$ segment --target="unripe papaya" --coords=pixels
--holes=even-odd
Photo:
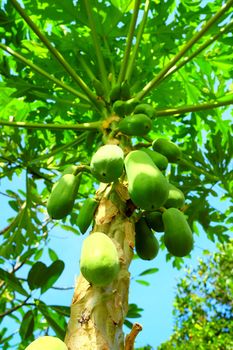
[[[93,79],[92,83],[97,95],[98,96],[103,97],[105,94],[105,89],[102,82],[101,81],[97,79]]]
[[[93,198],[89,197],[91,198],[87,198],[84,203],[79,212],[78,218],[76,223],[80,230],[83,235],[87,230],[91,224],[96,209],[98,205],[98,201],[97,201]]]
[[[116,278],[119,271],[119,259],[116,247],[112,240],[105,234],[101,232],[95,232],[91,234],[84,240],[81,252],[80,263],[80,268],[81,272],[87,281],[92,284],[98,286],[106,286],[112,282]]]
[[[67,166],[66,167],[63,171],[61,175],[62,176],[66,174],[74,174],[74,173],[77,168],[77,166],[72,164]]]
[[[125,117],[124,119],[120,120],[119,124],[118,125],[119,131],[127,135],[134,136],[141,136],[145,135],[151,130],[152,126],[152,122],[150,118],[147,115],[143,114],[133,114],[135,115]]]
[[[185,256],[190,253],[193,247],[193,235],[190,227],[183,213],[176,208],[170,208],[163,212],[162,218],[164,225],[164,243],[168,251],[173,255],[177,257],[181,257]]]
[[[78,190],[80,184],[81,178],[81,173],[76,176],[72,174],[65,174],[55,183],[53,187],[47,203],[47,211],[51,218],[56,219],[61,219],[68,215],[72,211]]]
[[[126,102],[121,100],[116,100],[118,101],[115,101],[113,105],[113,109],[116,114],[121,117],[124,117],[126,114]]]
[[[159,243],[157,239],[154,235],[150,228],[148,226],[144,218],[140,218],[138,222],[136,222],[135,227],[135,247],[137,254],[141,259],[146,260],[150,260],[154,259],[157,255],[159,250]]]
[[[166,200],[168,196],[168,181],[161,172],[156,166],[151,159],[144,151],[136,150],[129,153],[128,154],[125,159],[125,167],[128,180],[128,190],[131,198],[134,204],[139,207],[146,210],[152,211],[157,209],[163,205]]]
[[[130,99],[131,95],[130,90],[130,85],[127,81],[123,81],[125,82],[122,82],[121,86],[121,90],[120,93],[121,97],[123,100],[127,100]]]
[[[147,153],[153,161],[156,166],[161,170],[165,170],[167,168],[168,164],[168,159],[163,155],[162,154],[152,150],[148,148],[143,148],[145,147],[139,149]]]
[[[148,226],[152,229],[157,232],[164,232],[164,225],[162,219],[162,213],[158,211],[154,211],[145,214],[145,219]]]
[[[68,350],[68,348],[65,343],[58,338],[57,337],[49,336],[42,336],[33,341],[25,350]]]
[[[117,100],[120,100],[121,98],[121,85],[119,84],[115,84],[112,88],[110,92],[110,101],[113,102]]]
[[[134,111],[135,114],[141,114],[139,113],[146,114],[149,118],[153,118],[155,115],[155,111],[153,107],[152,106],[152,105],[144,103],[142,103],[137,105]]]
[[[185,202],[185,198],[183,192],[175,186],[169,183],[169,190],[168,197],[164,205],[165,208],[170,208],[172,207],[177,208],[181,208],[184,206]]]
[[[120,177],[123,171],[124,163],[124,155],[123,151],[119,146],[115,145],[105,145],[101,146],[93,156],[91,160],[90,166],[92,174],[101,182],[107,183],[115,181]]]
[[[152,148],[156,151],[162,154],[167,157],[168,161],[172,163],[176,163],[181,157],[181,151],[179,147],[174,143],[166,139],[162,138],[157,138],[159,139],[154,140],[152,144]]]

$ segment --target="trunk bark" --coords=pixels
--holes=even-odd
[[[69,350],[121,350],[125,349],[125,343],[123,331],[123,325],[128,309],[128,297],[130,277],[128,269],[133,256],[134,238],[134,225],[125,214],[127,209],[126,201],[129,199],[127,189],[123,184],[118,184],[113,186],[106,186],[98,191],[98,196],[102,196],[95,218],[95,225],[92,232],[102,232],[107,234],[113,241],[117,248],[120,261],[120,271],[116,280],[111,284],[104,288],[91,286],[82,275],[78,277],[72,302],[71,309],[71,313],[65,340]]]

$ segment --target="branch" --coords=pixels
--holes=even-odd
[[[40,129],[61,130],[97,130],[101,128],[102,124],[102,122],[100,121],[88,123],[76,124],[77,125],[71,124],[55,124],[49,123],[45,124],[39,123],[19,122],[13,122],[2,120],[0,120],[0,125],[1,125],[19,128],[34,129]]]
[[[134,348],[134,346],[135,340],[138,334],[142,329],[142,327],[139,323],[134,323],[130,332],[126,337],[125,344],[125,350],[133,350]]]
[[[141,0],[135,0],[133,14],[130,25],[129,32],[128,32],[126,48],[124,54],[123,60],[121,66],[120,72],[118,78],[118,83],[122,83],[124,80],[130,54],[132,42],[133,37],[139,10]]]
[[[41,75],[45,77],[59,86],[68,91],[77,97],[89,101],[87,97],[81,93],[69,86],[64,83],[58,79],[54,77],[48,73],[38,66],[34,64],[30,61],[12,49],[10,47],[0,43],[0,48],[7,52],[13,56],[18,59],[26,65],[30,67],[35,71]]]
[[[127,67],[127,70],[125,74],[125,80],[130,81],[132,73],[134,67],[134,63],[138,53],[140,43],[146,22],[148,14],[150,2],[150,0],[146,0],[143,17],[141,22],[139,28],[136,39],[136,42],[131,56],[130,61]]]
[[[221,9],[204,25],[201,30],[194,35],[183,47],[170,61],[160,72],[160,73],[151,80],[136,96],[139,99],[141,99],[153,89],[164,77],[169,70],[176,65],[176,64],[195,43],[213,26],[228,9],[232,6],[233,2],[233,0],[229,0],[225,5],[223,5]]]
[[[230,30],[233,24],[233,19],[231,22],[224,27],[221,27],[219,33],[213,36],[208,40],[206,41],[197,49],[189,56],[184,58],[184,61],[183,61],[176,65],[172,67],[162,79],[163,80],[178,70],[189,62],[200,53],[215,41],[221,36],[226,33]]]
[[[24,301],[11,309],[6,310],[6,311],[1,314],[0,315],[0,319],[7,315],[11,314],[12,313],[18,309],[25,305],[30,297],[29,295]]]
[[[96,96],[88,87],[85,83],[81,78],[69,64],[62,55],[50,42],[37,26],[31,19],[27,14],[24,9],[20,6],[17,0],[11,0],[12,5],[14,6],[16,10],[21,16],[33,31],[40,39],[42,42],[56,59],[63,67],[69,74],[78,85],[85,93],[86,95],[96,108],[99,109],[99,107]]]
[[[161,117],[172,116],[179,117],[181,114],[191,112],[195,112],[205,110],[209,110],[211,109],[229,105],[232,105],[233,103],[233,98],[230,99],[226,101],[217,101],[205,103],[197,105],[186,105],[182,107],[174,108],[170,108],[158,110],[156,112],[156,117]]]
[[[92,36],[94,47],[95,47],[96,55],[100,71],[101,76],[101,80],[106,90],[106,92],[109,88],[109,82],[107,77],[107,73],[101,48],[99,41],[98,34],[97,34],[95,22],[93,16],[93,8],[91,5],[89,0],[84,0],[87,14]]]
[[[221,180],[216,176],[212,175],[206,171],[202,168],[200,168],[194,165],[193,163],[186,159],[182,158],[178,161],[179,166],[180,165],[185,166],[191,170],[193,170],[193,171],[206,176],[209,180],[217,182]]]

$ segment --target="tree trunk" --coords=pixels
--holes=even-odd
[[[128,309],[128,296],[130,276],[128,269],[133,256],[134,238],[134,225],[125,214],[127,207],[125,202],[129,199],[127,189],[124,185],[119,183],[112,186],[106,185],[98,191],[97,195],[102,197],[95,216],[95,225],[92,232],[102,232],[108,235],[113,241],[117,248],[120,261],[120,271],[116,280],[105,288],[90,285],[82,275],[78,277],[72,302],[71,309],[71,314],[65,339],[67,345],[69,350],[120,350],[125,349],[125,344],[123,330],[123,325]]]

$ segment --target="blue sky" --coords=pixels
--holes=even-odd
[[[162,342],[168,339],[171,334],[174,323],[172,314],[173,302],[176,290],[176,285],[179,278],[184,275],[184,268],[177,270],[173,268],[171,262],[166,262],[165,257],[166,252],[160,250],[158,255],[153,261],[144,261],[140,259],[133,260],[130,268],[131,276],[131,282],[129,298],[129,302],[138,304],[139,307],[144,309],[141,318],[134,320],[142,324],[143,328],[142,332],[137,336],[136,346],[142,346],[148,344],[152,345],[154,349]],[[83,239],[88,235],[78,236],[70,232],[64,231],[56,226],[49,234],[49,244],[46,249],[42,260],[47,264],[51,263],[47,253],[49,245],[55,250],[59,258],[65,261],[65,269],[62,275],[55,285],[61,287],[69,287],[74,285],[75,278],[79,273],[79,258]],[[203,248],[212,251],[216,251],[215,244],[209,241],[204,233],[200,228],[200,234],[198,238],[195,234],[195,245],[191,259],[186,258],[186,265],[191,266],[196,266],[198,261],[198,257],[201,257]],[[49,304],[54,304],[69,305],[71,302],[73,290],[64,291],[54,290],[50,290],[41,298]],[[10,184],[5,180],[1,180],[0,187],[0,192],[3,193],[8,188],[15,190],[24,188],[25,179],[22,175],[20,178],[15,178]],[[2,211],[0,229],[4,227],[6,223],[6,219],[12,214],[12,209],[7,205],[8,197],[1,196]],[[158,268],[158,272],[152,275],[144,276],[143,279],[149,282],[151,286],[144,286],[136,282],[137,276],[144,270],[155,267]],[[220,203],[218,198],[211,198],[212,205],[222,211],[227,207],[227,203]],[[17,275],[23,276],[24,269],[21,269]],[[9,324],[9,328],[13,326],[13,330],[18,331],[13,325]],[[127,334],[129,328],[124,328]],[[37,297],[40,295],[33,295]]]

